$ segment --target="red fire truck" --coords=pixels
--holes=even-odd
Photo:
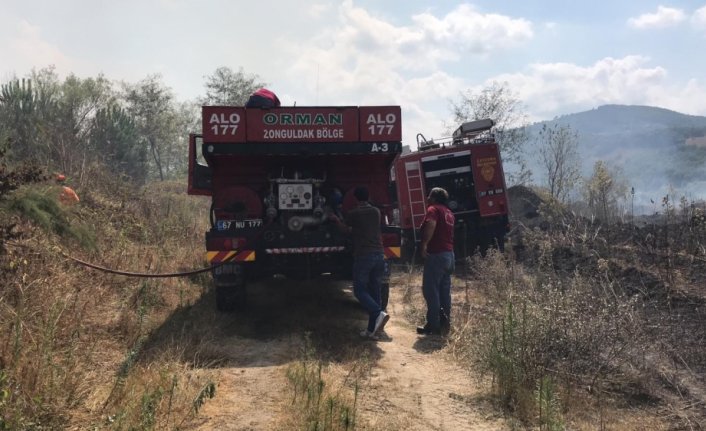
[[[402,259],[408,261],[414,259],[420,239],[420,227],[427,205],[426,198],[433,187],[443,187],[449,194],[448,206],[456,215],[455,252],[458,258],[468,256],[478,251],[484,254],[492,245],[503,250],[505,237],[509,228],[507,192],[499,148],[491,132],[494,122],[488,119],[463,123],[454,133],[452,137],[440,140],[426,140],[422,134],[417,135],[418,150],[400,156],[394,166],[394,173],[399,210],[399,221],[402,231]]]
[[[401,112],[399,106],[249,108],[232,106],[203,106],[202,111],[202,134],[190,136],[188,194],[211,196],[210,228],[206,233],[207,260],[214,266],[212,273],[215,282],[217,308],[228,312],[245,304],[247,281],[275,274],[296,278],[307,278],[327,273],[339,276],[350,275],[352,263],[350,240],[329,221],[329,213],[343,215],[357,204],[352,190],[357,186],[367,186],[370,192],[370,202],[381,210],[384,248],[387,258],[400,257],[400,229],[393,222],[394,209],[390,183],[391,166],[401,151]]]

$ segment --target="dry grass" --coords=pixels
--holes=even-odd
[[[502,255],[492,252],[487,258],[473,257],[466,266],[458,265],[454,286],[453,330],[447,338],[446,350],[459,362],[490,378],[490,391],[498,407],[508,413],[515,428],[636,430],[641,429],[702,429],[706,424],[703,378],[706,373],[706,356],[703,349],[706,294],[698,285],[706,282],[703,246],[706,242],[706,228],[699,209],[679,217],[672,215],[665,223],[638,228],[628,225],[599,225],[557,210],[544,208],[547,229],[523,230],[521,245]],[[420,268],[397,276],[406,278],[405,314],[412,323],[423,323],[425,306],[421,293]]]
[[[5,245],[9,251],[0,257],[3,283],[0,292],[0,429],[49,429],[70,428],[141,429],[174,428],[193,415],[212,392],[213,386],[209,372],[195,372],[184,358],[197,356],[192,340],[185,334],[171,334],[173,342],[146,355],[144,351],[156,329],[176,311],[193,303],[203,293],[205,277],[169,279],[138,279],[106,274],[80,267],[62,258],[58,250],[111,268],[151,273],[176,272],[203,266],[202,236],[207,218],[207,203],[203,200],[186,196],[181,183],[151,185],[139,190],[116,184],[110,189],[77,190],[82,202],[72,207],[40,205],[49,221],[48,225],[21,208],[35,208],[31,202],[51,202],[56,191],[54,186],[38,185],[19,190],[14,201],[0,210],[3,221],[16,220],[23,237]],[[73,233],[78,225],[95,246],[88,244]]]
[[[704,241],[701,224],[667,225],[641,231],[627,226],[600,226],[556,214],[551,229],[524,232],[521,261],[510,251],[505,255],[493,254],[484,259],[474,258],[468,265],[466,282],[455,283],[454,329],[448,340],[448,349],[458,360],[491,377],[493,392],[499,405],[526,426],[550,429],[702,429],[705,415],[699,413],[704,387],[697,382],[706,370],[702,346],[704,313],[699,311],[706,302],[704,292],[695,293],[693,283],[706,280],[702,265],[698,270],[699,248]],[[664,369],[675,366],[666,376]]]
[[[607,285],[575,275],[567,279],[551,278],[543,276],[539,279],[530,276],[501,256],[496,255],[474,263],[479,280],[475,285],[481,292],[485,301],[461,319],[459,330],[452,334],[450,350],[459,358],[470,363],[479,371],[492,376],[494,392],[500,405],[528,424],[535,423],[546,429],[562,429],[565,422],[565,405],[562,400],[574,397],[571,391],[586,388],[597,396],[603,396],[605,385],[627,386],[640,384],[640,375],[629,376],[620,364],[636,362],[645,338],[637,311],[639,307],[633,298],[618,297]]]

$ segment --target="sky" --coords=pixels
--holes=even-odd
[[[694,115],[706,115],[706,0],[626,0],[579,2],[560,0],[503,0],[463,2],[440,0],[200,0],[0,0],[0,82],[27,75],[31,70],[53,65],[61,77],[70,73],[87,78],[102,74],[110,80],[136,82],[158,73],[180,101],[193,100],[205,94],[204,78],[222,66],[256,75],[288,105],[401,105],[403,116],[403,142],[411,143],[419,132],[428,138],[445,136],[451,124],[451,104],[470,92],[474,94],[496,82],[504,84],[522,104],[529,121],[541,121],[611,103],[656,106]]]

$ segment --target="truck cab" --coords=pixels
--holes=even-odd
[[[207,261],[212,264],[218,310],[229,311],[245,305],[247,282],[275,274],[293,278],[312,278],[324,273],[344,278],[350,275],[352,263],[351,242],[328,218],[331,213],[341,217],[358,204],[352,192],[356,186],[367,186],[370,192],[370,203],[380,208],[384,247],[387,258],[394,259],[400,257],[400,231],[395,222],[395,208],[389,184],[391,167],[401,151],[400,106],[291,107],[251,108],[232,106],[203,106],[202,111],[202,134],[190,135],[188,193],[211,196],[210,228],[205,235]]]

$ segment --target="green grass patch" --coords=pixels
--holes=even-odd
[[[360,376],[356,376],[348,385],[335,385],[330,376],[327,376],[326,368],[322,361],[314,359],[316,355],[314,349],[310,344],[310,340],[306,337],[303,352],[303,358],[288,367],[286,375],[292,389],[293,389],[292,408],[294,419],[297,428],[315,431],[347,431],[356,429],[356,421],[357,405],[360,393]]]
[[[26,189],[16,193],[8,200],[7,204],[9,209],[32,221],[45,230],[56,234],[63,238],[69,238],[75,241],[85,249],[96,250],[96,236],[94,231],[87,225],[72,220],[71,209],[59,204],[56,196],[50,194],[51,189],[45,192],[41,192],[33,189]]]

